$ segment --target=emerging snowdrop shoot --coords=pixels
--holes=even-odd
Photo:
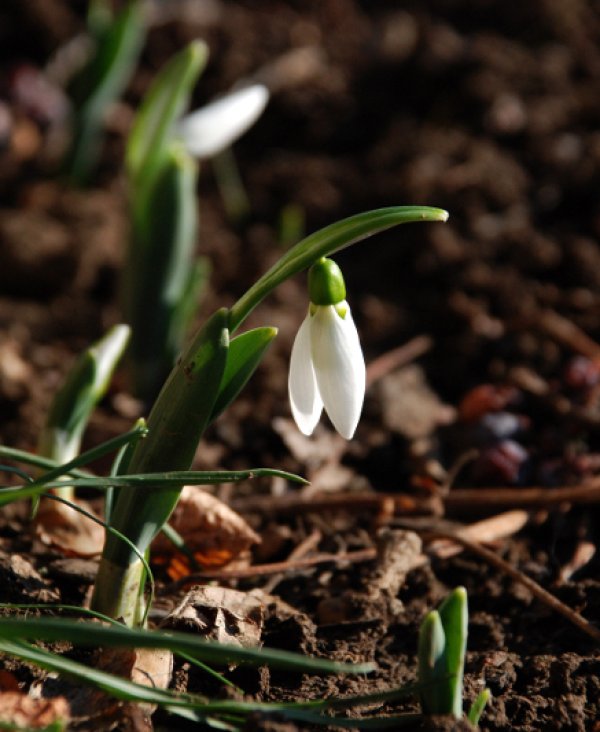
[[[333,260],[323,257],[309,269],[309,311],[298,332],[292,349],[288,384],[292,412],[299,429],[306,435],[312,434],[324,408],[337,431],[346,439],[351,439],[355,432],[363,405],[365,389],[365,365],[357,331],[346,298],[346,288],[341,270]]]

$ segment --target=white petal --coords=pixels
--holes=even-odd
[[[318,307],[311,323],[311,352],[319,392],[326,411],[337,431],[346,439],[351,439],[358,423],[364,399],[366,376],[365,365],[357,331],[347,304],[344,300],[336,306],[324,306]],[[335,308],[346,308],[346,314],[344,318],[339,315]]]
[[[318,390],[311,358],[310,330],[311,326],[309,315],[303,322],[296,336],[291,353],[288,387],[292,413],[298,427],[303,434],[308,435],[312,434],[321,414],[323,406]]]
[[[264,110],[269,97],[269,92],[265,86],[257,84],[230,93],[192,113],[184,117],[177,125],[177,132],[192,155],[202,158],[211,157],[225,149],[246,132],[255,122]]]

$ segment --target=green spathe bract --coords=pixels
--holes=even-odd
[[[308,285],[310,302],[315,305],[327,306],[330,305],[336,305],[346,299],[346,289],[343,275],[338,265],[331,259],[323,257],[310,267],[308,275]]]
[[[222,309],[214,313],[200,330],[169,376],[152,409],[148,421],[149,436],[135,447],[127,469],[127,473],[151,473],[187,469],[191,464],[200,439],[206,427],[219,411],[236,396],[258,364],[275,332],[260,329],[252,336],[230,342],[231,335],[259,303],[284,280],[310,266],[316,261],[372,234],[399,224],[417,221],[446,221],[446,211],[424,207],[396,207],[360,214],[332,225],[310,236],[289,250],[230,310]],[[144,612],[138,605],[140,583],[143,575],[141,563],[129,547],[112,535],[108,534],[93,595],[93,609],[113,617],[122,617],[130,624],[138,623]],[[134,487],[119,489],[112,515],[112,524],[144,553],[171,514],[183,485],[150,491]]]

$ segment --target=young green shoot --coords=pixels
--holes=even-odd
[[[467,594],[464,587],[458,587],[447,596],[438,609],[429,612],[422,622],[419,632],[418,659],[419,681],[423,686],[420,695],[422,711],[427,715],[451,715],[458,719],[463,718],[463,682],[468,626],[468,613]],[[468,719],[476,725],[490,693],[485,691],[478,696],[468,714]]]
[[[74,185],[83,185],[88,183],[99,155],[102,139],[102,130],[108,109],[119,97],[127,85],[134,71],[145,38],[145,26],[141,0],[129,0],[117,15],[113,16],[108,3],[94,0],[90,3],[90,11],[88,15],[88,33],[92,42],[92,53],[86,64],[71,81],[67,90],[72,101],[72,141],[64,162],[65,174]]]
[[[133,330],[130,356],[134,392],[147,403],[151,405],[180,352],[191,321],[195,315],[208,273],[206,262],[195,254],[198,237],[196,186],[198,173],[198,159],[213,157],[228,147],[255,122],[267,103],[268,93],[264,86],[255,85],[234,91],[196,111],[182,117],[182,113],[189,105],[192,90],[207,61],[207,48],[202,42],[195,42],[173,57],[157,76],[147,94],[135,120],[127,145],[127,165],[132,224],[131,239],[123,281],[123,300],[126,317]]]
[[[79,453],[82,437],[92,412],[107,390],[114,370],[123,354],[129,340],[130,330],[127,325],[115,325],[103,337],[81,353],[52,401],[45,424],[40,434],[38,442],[38,454],[60,464],[70,461]],[[65,487],[58,492],[63,498],[73,499],[74,495],[73,490]]]

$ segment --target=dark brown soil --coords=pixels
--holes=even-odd
[[[377,546],[379,530],[445,530],[523,505],[516,492],[507,498],[496,489],[538,487],[544,498],[528,502],[526,527],[494,544],[499,554],[594,624],[600,614],[597,495],[580,502],[551,502],[556,488],[583,485],[600,471],[600,135],[600,18],[596,3],[580,0],[387,2],[383,0],[227,1],[166,3],[176,11],[153,29],[124,103],[111,117],[101,165],[91,190],[73,191],[57,182],[54,147],[64,112],[59,92],[32,92],[30,76],[81,29],[84,2],[11,0],[0,9],[0,62],[3,74],[0,110],[0,440],[11,446],[32,450],[49,401],[78,351],[119,319],[118,276],[127,234],[125,191],[121,168],[124,137],[133,110],[153,74],[170,55],[194,37],[206,38],[212,53],[194,100],[200,104],[248,75],[270,80],[274,92],[264,117],[234,148],[252,206],[248,218],[233,225],[224,212],[210,165],[204,165],[200,181],[201,253],[209,257],[214,271],[199,319],[218,305],[230,305],[282,251],[281,220],[292,203],[302,215],[307,234],[348,214],[389,205],[424,204],[449,209],[449,224],[408,226],[375,237],[338,256],[368,362],[420,336],[419,359],[408,357],[400,368],[384,367],[367,395],[364,415],[354,440],[341,446],[324,423],[309,442],[292,427],[285,389],[291,341],[307,307],[304,278],[285,283],[251,318],[251,324],[279,326],[280,335],[260,370],[237,403],[209,430],[198,454],[198,467],[280,467],[309,477],[312,491],[389,498],[357,508],[344,500],[326,510],[281,510],[281,498],[300,489],[265,484],[219,491],[263,537],[251,564],[282,561],[307,537],[316,536],[313,552],[354,552]],[[247,592],[261,588],[291,606],[286,615],[274,600],[267,610],[264,644],[347,661],[376,660],[379,671],[366,678],[319,678],[237,668],[231,676],[248,694],[262,700],[301,699],[388,688],[414,679],[417,631],[420,620],[453,586],[466,585],[471,603],[465,697],[488,685],[494,696],[480,723],[484,730],[593,730],[600,715],[600,657],[597,643],[480,557],[465,552],[440,560],[424,535],[427,560],[408,572],[400,587],[381,586],[384,559],[339,563],[226,583]],[[62,557],[33,543],[18,516],[7,515],[0,530],[2,602],[83,602],[93,574],[88,565],[67,571]],[[88,428],[86,448],[130,427],[127,376],[122,372]],[[204,677],[182,665],[173,677],[180,688],[220,694]],[[168,608],[178,601],[165,574],[158,608]],[[24,578],[6,558],[12,553],[31,565]],[[23,684],[33,681],[34,671],[10,667]],[[302,47],[286,73],[276,61]],[[459,499],[462,488],[475,489],[478,500]],[[277,724],[256,719],[253,729],[269,729]]]

